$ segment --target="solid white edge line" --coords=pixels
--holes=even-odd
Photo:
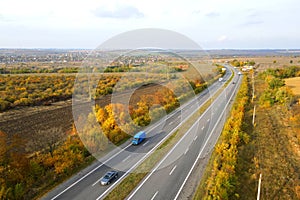
[[[155,191],[157,192],[152,196],[151,200],[154,200],[157,195],[159,191]]]
[[[237,89],[237,86],[229,99],[220,116],[217,121],[217,122],[212,130],[210,135],[206,141],[204,145],[200,151],[192,167],[189,172],[180,188],[175,197],[174,200],[177,200],[178,196],[179,198],[180,193],[182,190],[184,186],[187,181],[187,180],[192,172],[201,155],[209,140],[212,135],[212,134],[215,130],[218,124],[226,110],[226,109],[230,103],[230,101],[235,93]]]
[[[177,166],[176,164],[172,169],[169,174],[170,175],[173,173]]]

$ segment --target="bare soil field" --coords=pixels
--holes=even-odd
[[[54,127],[66,133],[71,130],[74,121],[72,113],[72,104],[71,99],[67,101],[54,103],[50,106],[41,106],[29,107],[11,110],[6,112],[0,113],[0,130],[10,135],[16,134],[20,136],[24,139],[34,138],[34,135],[40,130],[48,130]],[[130,103],[136,103],[141,95],[147,94],[151,94],[159,89],[160,85],[148,85],[142,87],[135,91],[133,95],[130,98]],[[96,104],[103,106],[101,107],[108,105],[111,101],[111,95],[107,95],[100,99],[96,100]],[[126,99],[132,93],[129,91],[118,94],[117,99]],[[80,110],[80,107],[76,108]]]

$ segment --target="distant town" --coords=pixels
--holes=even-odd
[[[93,50],[89,49],[0,49],[0,63],[5,64],[25,62],[55,62],[59,63],[74,62],[80,62],[84,60],[89,54]],[[206,53],[213,58],[219,58],[247,56],[291,56],[300,57],[300,50],[293,49],[289,50],[277,49],[272,50],[272,49],[245,50],[244,50],[224,49],[226,50],[205,50]],[[184,51],[184,55],[189,56],[197,54],[197,51],[193,50]]]

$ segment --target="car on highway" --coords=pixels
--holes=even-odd
[[[100,181],[101,185],[107,185],[109,184],[118,177],[118,172],[116,171],[108,171],[101,179]]]

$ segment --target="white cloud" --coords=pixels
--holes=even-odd
[[[245,27],[252,26],[256,26],[264,23],[264,21],[260,20],[250,20],[240,25],[241,26],[247,26]]]
[[[206,16],[212,18],[220,16],[220,13],[216,12],[210,12],[205,15]]]
[[[154,0],[150,1],[132,0],[127,0],[125,4],[124,0],[87,0],[83,1],[71,0],[45,0],[41,1],[35,0],[0,0],[0,45],[18,47],[18,42],[25,45],[33,43],[38,47],[50,46],[56,44],[67,47],[71,44],[77,42],[84,45],[79,47],[89,47],[89,45],[84,46],[85,41],[100,43],[114,35],[130,30],[142,28],[163,28],[177,31],[186,35],[200,44],[205,41],[207,48],[214,48],[223,47],[234,48],[257,45],[265,45],[260,38],[268,39],[273,46],[281,47],[284,41],[300,41],[300,30],[297,25],[300,14],[297,9],[300,5],[300,0],[273,0],[271,5],[268,0],[213,0],[209,1],[205,0]]]
[[[119,6],[117,7],[112,10],[102,6],[92,11],[95,16],[102,18],[117,18],[121,19],[132,18],[139,18],[144,17],[144,14],[141,12],[135,7],[128,5],[122,5],[124,6]]]

